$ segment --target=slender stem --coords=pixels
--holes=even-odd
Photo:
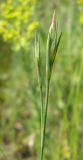
[[[42,85],[40,83],[40,93],[41,105],[41,127],[42,129],[43,117],[43,96],[42,89]]]
[[[42,134],[43,120],[43,96],[42,87],[42,83],[40,73],[40,68],[41,67],[37,66],[38,74],[38,79],[40,92],[40,99],[41,105],[41,109],[40,114],[41,112],[40,119],[40,140],[42,144]],[[40,151],[41,149],[41,144],[40,146]]]
[[[43,160],[44,149],[45,143],[45,138],[46,128],[47,116],[48,104],[49,90],[49,80],[47,80],[46,85],[46,97],[45,108],[44,119],[43,124],[42,135],[42,139],[41,143],[42,141],[41,146],[41,151],[40,160]]]
[[[41,81],[40,84],[40,93],[41,105],[41,121],[40,119],[41,123],[40,125],[41,131],[41,144],[42,142],[42,133],[43,121],[43,99],[42,86]],[[41,146],[40,147],[41,149]]]

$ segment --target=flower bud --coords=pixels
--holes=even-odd
[[[49,31],[51,33],[52,30],[55,29],[56,25],[56,22],[55,11],[54,11],[51,24]]]
[[[56,55],[59,45],[62,33],[58,36],[57,32],[56,21],[55,14],[55,10],[54,12],[51,25],[48,33],[47,44],[47,59],[46,57],[47,61],[47,70],[49,78],[50,80],[50,77],[52,69]]]

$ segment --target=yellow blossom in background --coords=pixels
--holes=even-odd
[[[1,10],[0,15],[1,19],[0,20],[0,33],[5,41],[10,41],[12,45],[17,45],[17,42],[19,43],[18,45],[21,46],[19,45],[25,46],[26,43],[30,43],[31,38],[32,39],[34,31],[39,27],[37,26],[39,26],[37,21],[34,21],[35,4],[37,3],[37,0],[14,0],[16,1],[10,0],[6,0],[8,1],[1,2],[0,7],[0,12]]]
[[[71,158],[71,149],[69,145],[68,140],[66,136],[68,136],[64,133],[66,132],[63,132],[60,138],[61,140],[61,144],[62,150],[61,148],[61,153],[65,160],[70,160]],[[62,123],[62,125],[63,125],[63,124]]]
[[[8,0],[8,4],[11,5],[13,1],[14,0]]]
[[[18,34],[18,32],[14,30],[10,30],[10,31],[9,33],[6,29],[3,35],[3,37],[5,41],[12,40],[13,38],[13,41],[17,38]]]
[[[4,33],[8,30],[7,27],[8,29],[8,25],[7,21],[0,21],[0,34],[3,35],[4,35]]]
[[[32,3],[35,5],[37,2],[37,0],[32,0]]]
[[[83,25],[83,13],[81,16],[80,14],[80,19],[79,20],[81,25]]]
[[[71,154],[70,149],[67,143],[65,144],[64,144],[63,148],[63,152],[64,158],[70,160]]]
[[[78,0],[77,3],[79,4],[83,4],[83,0]]]
[[[28,33],[29,31],[30,33],[34,31],[34,30],[38,28],[39,24],[38,22],[33,22],[33,23],[29,25],[28,29]]]
[[[30,0],[24,0],[24,4],[25,3],[30,3],[32,1]],[[23,0],[19,0],[21,3]]]
[[[6,31],[7,32],[3,32],[5,33],[3,36],[4,40],[6,41],[11,40],[13,35],[10,33]]]

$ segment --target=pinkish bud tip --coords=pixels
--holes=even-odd
[[[54,11],[52,19],[52,26],[55,26],[56,24],[55,12],[56,11]]]
[[[52,29],[56,27],[56,21],[55,14],[55,10],[53,14],[52,20],[49,31],[51,34]]]

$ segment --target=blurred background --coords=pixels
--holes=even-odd
[[[44,97],[45,95],[45,65],[46,43],[47,35],[51,21],[52,16],[55,9],[56,14],[56,18],[59,28],[59,32],[61,29],[63,33],[60,46],[57,55],[55,64],[53,70],[51,82],[49,101],[48,120],[47,119],[46,138],[45,152],[44,159],[47,160],[83,160],[83,0],[55,0],[50,1],[46,0],[6,0],[0,0],[0,160],[38,160],[40,152],[40,97],[38,83],[37,73],[37,69],[34,56],[34,43],[35,33],[37,29],[40,33],[41,37],[41,48],[42,60],[43,68],[42,79],[44,83],[43,92]]]

